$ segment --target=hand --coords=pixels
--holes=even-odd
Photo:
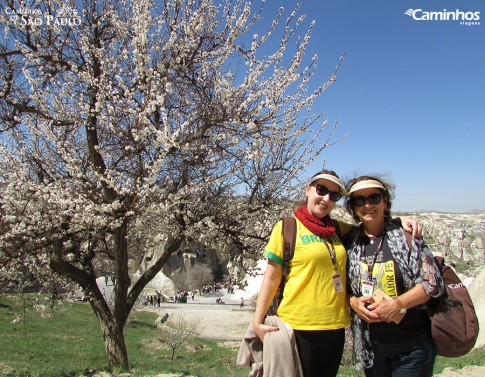
[[[396,301],[391,299],[384,299],[380,301],[373,304],[369,306],[369,310],[373,310],[377,314],[378,314],[382,321],[387,322],[394,322],[398,323],[403,315],[399,311],[399,307]]]
[[[368,323],[382,322],[381,319],[377,313],[372,311],[371,306],[368,306],[371,299],[372,301],[372,296],[366,296],[358,297],[352,296],[349,301],[351,307],[355,312],[358,316],[361,319]]]
[[[253,329],[256,334],[261,341],[262,342],[264,342],[264,337],[266,334],[266,333],[274,331],[278,331],[279,329],[278,327],[268,326],[261,323],[257,324],[253,324]]]
[[[408,232],[412,234],[414,238],[421,238],[422,236],[422,227],[418,220],[408,217],[403,216],[401,217],[400,217],[403,229]]]

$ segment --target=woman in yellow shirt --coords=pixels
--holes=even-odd
[[[350,324],[350,315],[346,300],[346,252],[335,232],[336,228],[329,215],[335,204],[345,193],[344,185],[335,172],[326,170],[318,173],[309,180],[306,189],[306,203],[297,208],[294,214],[297,224],[295,249],[285,287],[283,299],[278,308],[277,315],[293,329],[303,370],[305,377],[322,376],[336,376],[339,367],[345,339],[345,327]],[[253,320],[253,329],[262,341],[266,332],[279,330],[263,324],[266,313],[272,301],[281,280],[283,263],[283,250],[282,221],[275,225],[263,255],[269,259]]]

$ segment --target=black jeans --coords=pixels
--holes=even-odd
[[[373,341],[374,358],[374,365],[370,368],[364,370],[367,377],[431,377],[433,374],[434,364],[436,356],[436,351],[430,335],[424,334],[408,340],[402,341],[398,339],[394,342],[390,342],[382,343]]]
[[[345,339],[345,329],[339,329],[337,330],[308,331],[294,330],[297,345],[300,359],[305,377],[336,377],[342,357]]]

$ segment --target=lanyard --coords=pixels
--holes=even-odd
[[[333,265],[334,271],[338,271],[337,264],[336,256],[336,252],[332,241],[331,240],[327,240],[329,241],[329,244],[324,238],[323,241],[325,244],[330,255],[331,260]],[[330,246],[329,245],[330,242]]]
[[[368,267],[367,276],[368,274],[368,281],[372,281],[372,274],[374,266],[376,262],[378,256],[382,248],[386,234],[385,231],[380,242],[374,254],[371,264],[367,263]]]

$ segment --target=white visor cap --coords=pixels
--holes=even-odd
[[[333,175],[329,174],[325,174],[323,173],[313,177],[309,180],[307,185],[310,186],[315,182],[321,179],[329,180],[329,181],[333,182],[339,186],[339,191],[342,195],[346,195],[346,191],[344,185],[341,180]]]

